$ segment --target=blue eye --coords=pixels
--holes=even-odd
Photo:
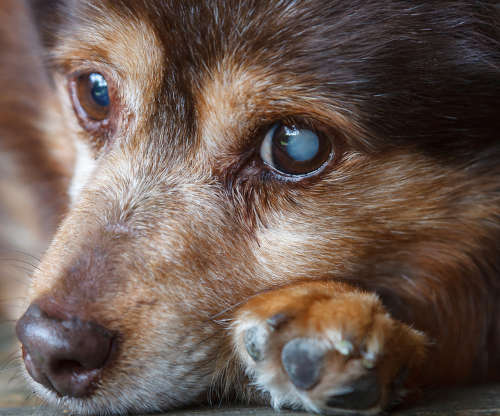
[[[319,144],[320,140],[317,134],[309,130],[300,130],[295,128],[295,126],[291,127],[283,126],[284,132],[284,137],[280,138],[279,144],[286,152],[290,158],[297,162],[304,162],[313,159],[319,151]]]
[[[295,176],[304,176],[318,171],[330,157],[332,153],[332,146],[330,141],[322,135],[310,129],[300,128],[295,125],[286,125],[282,123],[275,123],[267,132],[260,149],[260,155],[263,161],[274,169],[282,173]]]
[[[95,72],[80,75],[71,83],[72,95],[75,110],[77,114],[88,129],[92,130],[99,126],[104,126],[108,120],[111,112],[111,100],[109,91],[108,82],[102,74]],[[95,124],[98,121],[99,125]]]
[[[99,105],[103,107],[109,106],[110,102],[108,87],[107,83],[105,79],[101,74],[97,73],[90,73],[89,76],[89,82],[91,89],[90,93],[94,101]]]

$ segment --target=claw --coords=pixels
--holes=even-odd
[[[354,348],[353,344],[349,341],[345,340],[341,340],[341,341],[335,343],[334,346],[336,350],[340,353],[345,356],[347,356],[351,354]]]
[[[362,363],[363,365],[366,369],[372,369],[375,367],[376,361],[376,357],[374,353],[373,352],[363,353]]]

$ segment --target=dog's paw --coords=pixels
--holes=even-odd
[[[424,335],[391,318],[375,295],[357,291],[345,285],[334,283],[309,283],[265,293],[253,298],[239,310],[234,325],[234,340],[237,353],[244,364],[247,373],[258,388],[269,393],[273,407],[292,407],[320,413],[347,414],[375,414],[385,408],[395,394],[401,394],[404,380],[410,370],[421,363],[424,357],[425,339]]]

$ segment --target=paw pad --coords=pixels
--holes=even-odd
[[[282,351],[281,357],[284,368],[293,384],[298,388],[303,390],[307,390],[311,388],[319,381],[321,372],[323,365],[324,352],[317,344],[314,340],[305,338],[297,338],[288,342],[284,347]]]
[[[347,392],[339,395],[331,396],[326,403],[328,407],[355,410],[362,410],[370,408],[374,406],[379,402],[381,394],[381,389],[376,373],[370,373],[358,379],[348,386],[346,387]]]
[[[258,362],[263,360],[265,357],[265,352],[267,344],[268,337],[268,333],[264,327],[260,326],[253,326],[245,332],[244,337],[245,348],[254,361]]]

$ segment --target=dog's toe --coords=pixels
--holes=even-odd
[[[284,368],[293,384],[298,388],[303,390],[307,390],[313,387],[319,381],[322,368],[323,368],[324,351],[320,348],[315,340],[304,338],[297,338],[288,342],[282,350],[281,357]]]
[[[330,396],[325,404],[331,408],[358,410],[368,409],[373,407],[381,400],[381,387],[376,373],[370,373],[363,376],[346,387],[346,391],[342,393]]]
[[[262,361],[265,356],[268,338],[268,332],[264,326],[257,325],[250,328],[245,332],[244,339],[245,347],[249,355],[257,362]]]

